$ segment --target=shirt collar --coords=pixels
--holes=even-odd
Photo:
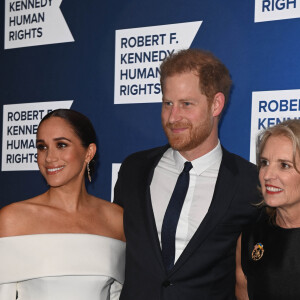
[[[206,170],[213,165],[218,163],[218,165],[220,164],[222,157],[222,149],[219,140],[218,143],[216,147],[209,152],[202,156],[192,161],[193,169],[192,169],[198,176],[200,175]],[[187,160],[177,151],[172,149],[176,168],[181,172],[183,169],[184,164]]]

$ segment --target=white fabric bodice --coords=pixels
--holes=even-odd
[[[39,234],[0,238],[0,300],[15,300],[18,294],[18,300],[97,300],[119,299],[121,285],[124,280],[125,258],[125,243],[116,239],[90,234]]]

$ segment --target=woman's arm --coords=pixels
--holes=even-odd
[[[237,243],[236,252],[236,289],[235,287],[236,296],[237,300],[249,300],[248,296],[247,287],[247,280],[245,275],[242,269],[241,260],[241,234],[240,236]]]

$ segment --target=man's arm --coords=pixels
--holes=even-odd
[[[240,236],[237,243],[236,252],[236,286],[235,291],[237,300],[249,300],[247,288],[247,280],[245,275],[242,269],[241,260],[241,234]]]

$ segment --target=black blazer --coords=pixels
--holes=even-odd
[[[201,224],[170,272],[166,272],[162,261],[161,252],[150,196],[150,185],[154,170],[160,159],[169,146],[161,147],[136,153],[129,156],[121,166],[115,188],[114,201],[124,207],[124,228],[127,242],[126,255],[125,281],[120,300],[156,300],[160,299],[177,300],[206,300],[222,299],[226,300],[235,299],[235,253],[237,240],[244,227],[258,218],[258,209],[251,204],[259,203],[258,186],[258,174],[255,166],[242,158],[223,149],[223,156],[212,201],[208,211]]]

